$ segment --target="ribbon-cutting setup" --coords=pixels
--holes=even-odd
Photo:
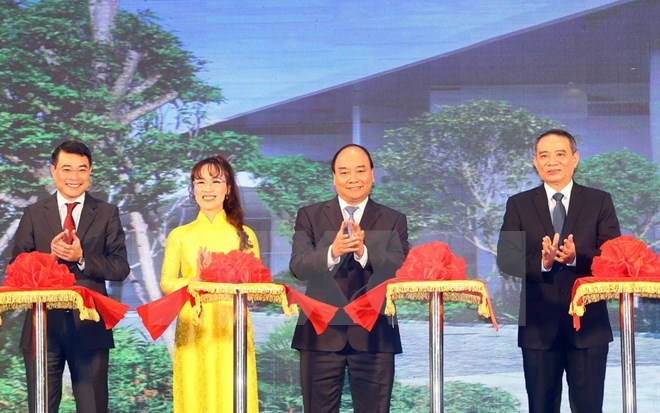
[[[643,242],[629,235],[624,235],[604,242],[601,248],[601,256],[594,257],[591,270],[593,276],[580,278],[574,284],[569,312],[573,317],[574,329],[580,330],[580,318],[586,313],[588,304],[606,300],[619,299],[619,321],[621,333],[621,358],[623,397],[623,413],[636,413],[635,353],[634,348],[634,296],[650,298],[660,298],[660,258]]]
[[[286,315],[297,313],[298,309],[302,310],[313,325],[317,334],[322,334],[339,308],[311,298],[287,285],[272,283],[270,273],[251,253],[233,251],[227,254],[212,252],[212,264],[201,271],[199,280],[191,281],[189,285],[159,299],[138,307],[137,311],[153,339],[157,339],[174,320],[184,305],[188,302],[200,315],[202,311],[201,304],[205,302],[230,301],[238,288],[251,301],[280,302]],[[413,248],[395,278],[382,283],[351,302],[343,308],[355,323],[370,331],[377,317],[383,310],[383,303],[387,302],[385,313],[393,316],[395,312],[393,301],[400,298],[417,299],[428,299],[428,294],[438,290],[437,280],[446,285],[447,298],[452,301],[459,301],[478,305],[478,313],[484,317],[490,317],[493,325],[497,327],[487,289],[482,280],[467,280],[464,259],[453,256],[446,243],[434,242]]]
[[[250,253],[234,251],[227,254],[212,252],[211,263],[200,270],[199,280],[192,281],[186,286],[160,299],[136,308],[153,339],[157,339],[176,317],[186,303],[190,304],[198,316],[203,316],[203,303],[234,300],[235,316],[235,383],[237,412],[245,403],[244,377],[240,373],[245,371],[245,304],[243,300],[254,301],[279,302],[286,316],[301,310],[312,324],[317,334],[322,334],[340,308],[309,297],[288,285],[273,283],[269,271]],[[396,311],[394,301],[400,299],[430,301],[430,332],[429,336],[431,396],[434,412],[442,412],[442,300],[464,302],[477,305],[478,314],[491,320],[494,327],[498,328],[486,285],[482,280],[467,280],[465,259],[454,256],[447,244],[440,242],[433,242],[412,248],[405,262],[393,278],[376,286],[342,308],[355,323],[370,331],[381,313],[393,317]]]
[[[75,285],[75,278],[66,265],[59,263],[54,255],[40,252],[20,253],[13,262],[7,266],[7,277],[3,280],[3,284],[0,288],[0,312],[21,309],[31,309],[36,302],[44,302],[47,309],[71,309],[79,311],[80,320],[104,321],[106,329],[111,329],[122,319],[130,307],[90,289]]]
[[[45,334],[48,309],[66,309],[77,310],[80,320],[103,321],[106,329],[111,329],[122,319],[128,310],[128,306],[85,287],[75,285],[75,278],[66,265],[59,263],[55,255],[37,252],[20,253],[7,268],[7,275],[0,289],[0,313],[8,310],[33,309],[33,327],[35,331],[35,359],[36,395],[35,406],[38,412],[46,411],[47,389],[47,365],[46,361],[47,345]]]
[[[199,272],[199,276],[185,287],[154,301],[135,308],[152,339],[158,339],[188,303],[198,317],[204,317],[203,304],[224,301],[234,301],[235,385],[237,411],[245,411],[240,406],[246,406],[246,393],[245,389],[247,301],[278,302],[287,316],[302,310],[312,324],[317,334],[322,334],[340,308],[311,298],[288,285],[273,283],[270,271],[251,253],[232,251],[228,253],[210,253],[210,259]],[[342,308],[355,323],[370,331],[380,314],[394,316],[396,311],[394,301],[400,299],[430,301],[430,341],[432,401],[442,400],[442,339],[442,300],[464,302],[477,305],[479,315],[489,318],[497,330],[497,326],[486,284],[481,280],[467,280],[465,259],[455,257],[447,245],[441,242],[433,242],[413,248],[395,277],[376,286]],[[8,276],[0,290],[0,311],[32,308],[36,302],[44,302],[47,309],[62,308],[79,310],[81,319],[99,321],[102,317],[107,328],[113,328],[124,316],[129,307],[86,288],[75,285],[75,278],[64,264],[59,264],[53,255],[35,252],[20,254],[7,269]]]

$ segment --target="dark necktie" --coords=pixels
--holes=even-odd
[[[67,213],[63,225],[63,229],[68,231],[66,239],[66,244],[72,244],[73,240],[73,235],[72,233],[76,228],[72,213],[74,209],[80,202],[75,202],[73,203],[65,203],[67,209]]]
[[[563,197],[564,197],[562,193],[558,192],[551,197],[556,201],[556,203],[552,213],[552,220],[555,233],[559,233],[561,238],[563,228],[566,216],[566,211],[564,206],[562,202]]]
[[[354,222],[355,222],[355,218],[354,216],[355,212],[360,208],[357,206],[347,206],[344,208],[349,215],[348,220]],[[351,234],[351,230],[350,226],[347,226],[347,232],[350,237]]]

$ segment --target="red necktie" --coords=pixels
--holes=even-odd
[[[66,216],[64,220],[63,229],[68,231],[66,239],[66,244],[72,244],[73,240],[73,235],[72,233],[76,228],[72,213],[74,209],[80,202],[75,202],[73,203],[65,203],[67,208],[67,212]]]

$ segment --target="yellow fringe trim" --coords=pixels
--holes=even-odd
[[[269,283],[247,283],[235,284],[194,281],[189,283],[188,290],[195,300],[196,305],[192,308],[200,322],[203,316],[203,304],[225,301],[232,302],[235,294],[246,294],[248,302],[267,302],[280,303],[284,314],[288,317],[298,313],[298,306],[294,304],[289,304],[284,286],[279,284]]]
[[[22,291],[0,292],[0,313],[11,310],[27,310],[32,309],[34,304],[38,302],[46,303],[46,309],[69,309],[78,310],[80,319],[83,320],[100,321],[100,317],[95,308],[89,308],[85,307],[82,297],[75,291],[67,290],[32,290],[30,291]],[[2,321],[0,317],[0,325],[2,325]]]
[[[443,294],[443,300],[447,301],[462,302],[478,305],[477,311],[480,316],[487,318],[491,316],[488,304],[490,300],[487,288],[482,281],[474,280],[442,280],[438,281],[417,281],[397,282],[391,283],[387,286],[385,315],[393,316],[396,312],[394,301],[400,299],[406,299],[414,301],[426,301],[430,300],[430,294],[434,292],[438,292]],[[477,295],[467,293],[476,293]]]
[[[612,282],[599,282],[583,284],[578,287],[569,308],[569,315],[583,316],[586,311],[586,305],[601,301],[619,299],[620,294],[630,293],[635,294],[641,297],[652,298],[660,298],[660,282],[646,281],[616,281]],[[580,299],[582,299],[582,304],[578,304]]]

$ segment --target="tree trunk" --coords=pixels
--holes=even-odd
[[[159,285],[159,279],[156,274],[147,231],[147,226],[141,213],[139,212],[132,212],[129,214],[131,226],[134,232],[136,246],[138,254],[140,267],[142,278],[142,284],[145,288],[149,301],[163,297]],[[164,333],[162,337],[170,353],[172,353],[174,345],[174,329],[171,325]]]
[[[111,44],[113,40],[111,32],[114,26],[114,20],[118,12],[119,8],[117,0],[89,0],[89,8],[92,40],[100,43]],[[106,85],[109,78],[109,71],[107,63],[98,57],[93,63],[94,81],[97,86]]]
[[[0,256],[9,245],[10,240],[13,239],[19,223],[21,218],[16,218],[6,227],[6,231],[0,239]]]
[[[157,275],[156,274],[147,231],[147,226],[140,212],[132,212],[129,214],[132,229],[135,235],[135,241],[138,254],[140,267],[142,278],[142,283],[146,290],[148,296],[151,301],[162,296]]]
[[[118,13],[119,7],[117,0],[89,0],[90,20],[93,40],[104,43],[112,43],[112,38],[111,31],[114,26],[114,19]]]

